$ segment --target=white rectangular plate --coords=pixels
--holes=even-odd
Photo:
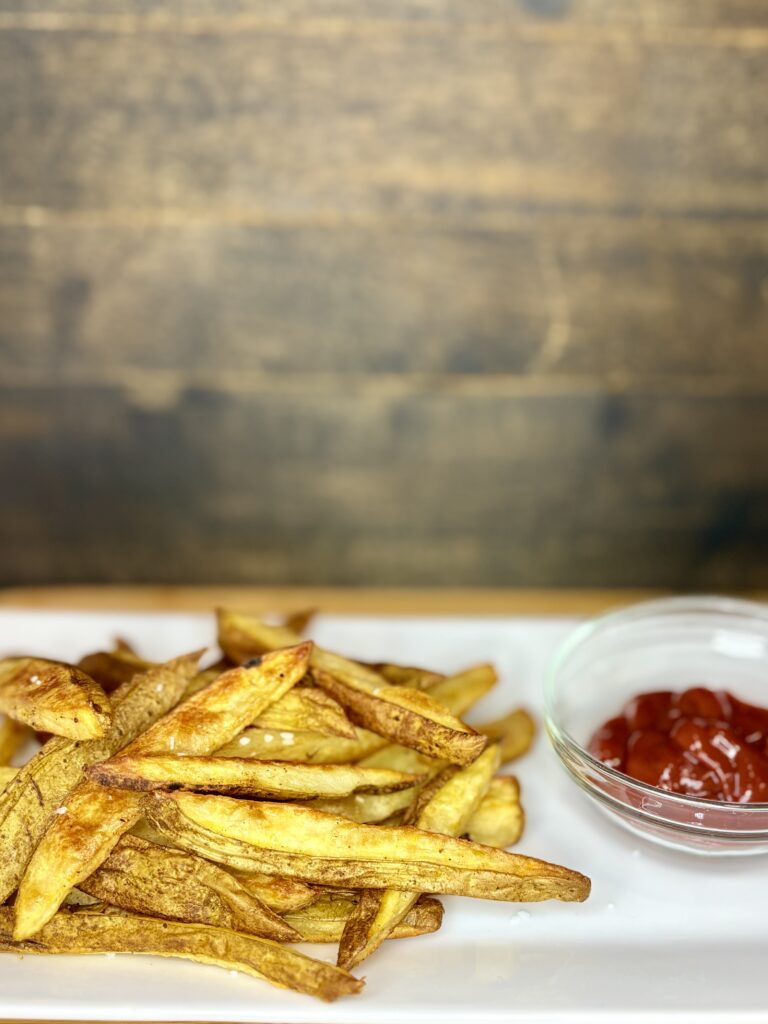
[[[150,957],[0,957],[0,1019],[230,1021],[266,1024],[354,1024],[502,1022],[724,1022],[768,1021],[765,961],[768,948],[768,876],[766,859],[708,860],[657,848],[631,837],[600,814],[564,774],[542,734],[531,753],[513,767],[521,781],[527,824],[519,851],[577,868],[593,879],[593,895],[584,905],[550,904],[517,905],[447,897],[444,927],[436,935],[388,943],[362,966],[367,982],[364,994],[328,1005],[211,967]],[[540,715],[543,677],[548,657],[576,622],[564,619],[333,618],[318,618],[312,636],[324,645],[371,661],[388,659],[450,671],[480,660],[494,661],[502,681],[469,718],[488,718],[522,702]],[[22,652],[73,660],[122,634],[150,658],[167,657],[215,640],[211,616],[36,612],[0,612],[0,653]],[[332,959],[336,947],[305,947],[320,958]]]

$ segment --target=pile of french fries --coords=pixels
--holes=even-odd
[[[385,940],[424,935],[440,928],[444,908],[435,895],[450,894],[506,901],[585,900],[590,881],[576,871],[506,851],[522,834],[524,818],[517,781],[498,769],[526,752],[534,735],[533,721],[523,709],[473,729],[460,717],[496,683],[493,667],[481,665],[450,676],[396,664],[362,664],[300,639],[307,615],[277,627],[229,610],[218,611],[219,662],[200,671],[201,650],[159,664],[146,661],[126,643],[84,657],[77,666],[28,657],[0,661],[0,796],[0,949],[27,953],[139,953],[186,958],[227,968],[327,1000],[360,991],[364,983],[350,973]],[[338,942],[337,966],[289,947],[296,942]],[[21,768],[9,767],[23,745],[36,734],[43,746]]]

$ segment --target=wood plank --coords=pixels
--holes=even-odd
[[[7,584],[82,581],[292,583],[524,586],[759,587],[768,583],[768,404],[761,396],[591,395],[512,397],[420,391],[395,396],[372,389],[319,389],[309,384],[281,388],[273,383],[261,392],[246,395],[185,391],[164,406],[139,403],[115,388],[0,390],[0,472],[14,494],[0,511],[0,533],[14,540],[0,550],[0,576]]]
[[[511,22],[472,23],[461,30],[445,22],[417,32],[409,22],[395,23],[385,32],[361,31],[342,18],[331,33],[296,21],[228,33],[165,31],[28,31],[10,28],[0,33],[0,191],[6,206],[123,210],[175,208],[261,215],[303,222],[371,217],[454,219],[465,225],[529,208],[615,212],[626,217],[655,211],[712,216],[764,214],[768,140],[761,97],[768,92],[767,47],[707,45],[706,39],[650,45],[639,35],[529,37]]]
[[[398,228],[286,229],[191,224],[160,227],[72,225],[0,228],[0,341],[8,358],[6,385],[13,381],[128,382],[145,370],[137,389],[242,382],[263,374],[519,375],[544,388],[554,377],[580,378],[594,387],[619,379],[626,388],[649,377],[712,382],[713,386],[768,387],[768,302],[768,231],[762,222],[678,224],[673,231],[667,223],[527,216],[507,230],[473,231]]]
[[[571,615],[594,614],[668,594],[664,590],[598,589],[495,590],[484,588],[463,589],[388,588],[274,587],[270,588],[210,586],[181,587],[133,586],[22,587],[0,589],[0,607],[75,610],[188,611],[207,612],[218,606],[230,607],[256,614],[283,614],[310,607],[327,614],[406,615]],[[757,591],[744,595],[756,600],[766,599],[765,593]]]
[[[617,0],[476,0],[471,5],[459,0],[359,0],[282,0],[278,9],[271,0],[166,0],[159,12],[156,0],[131,0],[130,11],[133,15],[150,16],[152,20],[210,18],[222,22],[248,18],[274,22],[298,19],[331,22],[342,19],[379,22],[410,21],[419,25],[448,21],[461,23],[495,20],[522,25],[548,24],[582,31],[586,28],[616,26],[633,29],[710,28],[768,26],[768,12],[762,0],[647,0],[640,4]],[[126,0],[0,0],[0,11],[8,12],[35,25],[34,15],[40,13],[61,18],[79,14],[90,14],[102,20],[126,15]]]

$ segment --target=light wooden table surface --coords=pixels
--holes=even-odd
[[[305,608],[315,608],[327,612],[373,614],[492,615],[519,614],[591,614],[653,597],[664,596],[662,591],[626,589],[413,589],[318,587],[169,586],[75,586],[71,587],[33,587],[0,589],[0,606],[69,609],[208,610],[220,604],[252,612],[285,612]],[[766,598],[768,594],[764,592],[747,595],[756,598]]]

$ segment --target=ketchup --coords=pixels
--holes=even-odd
[[[589,752],[602,762],[638,780],[661,789],[697,798],[740,803],[768,802],[768,710],[744,703],[725,691],[712,691],[702,686],[681,692],[661,691],[642,694],[630,700],[617,717],[611,719],[595,732],[588,746]]]

